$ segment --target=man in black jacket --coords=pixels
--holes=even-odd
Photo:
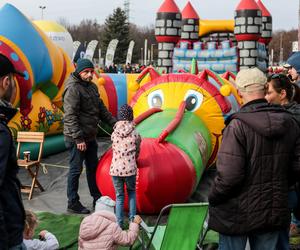
[[[66,84],[63,95],[64,109],[64,127],[65,143],[70,153],[70,166],[67,185],[68,211],[75,213],[84,214],[91,213],[88,209],[81,204],[78,192],[79,179],[82,169],[83,162],[85,160],[87,180],[91,196],[93,197],[93,205],[101,195],[96,184],[96,170],[98,162],[96,137],[97,133],[97,123],[101,120],[113,126],[116,120],[107,109],[104,104],[99,95],[97,86],[92,82],[94,70],[94,65],[89,59],[79,59],[76,66],[75,72],[71,74]]]
[[[23,243],[23,234],[25,218],[25,214],[20,192],[20,183],[17,177],[18,169],[15,147],[10,130],[7,125],[10,119],[16,114],[17,110],[11,107],[11,106],[7,101],[10,99],[14,85],[14,75],[24,76],[24,74],[17,71],[7,57],[1,54],[0,55],[0,249],[6,250],[7,249],[11,249],[18,250],[25,249]]]
[[[290,113],[280,106],[270,106],[264,98],[264,86],[266,82],[266,78],[262,72],[256,68],[240,70],[236,78],[236,83],[244,104],[239,112],[234,114],[226,120],[226,127],[223,132],[222,144],[218,154],[217,163],[217,175],[209,195],[210,211],[209,227],[220,233],[220,250],[244,250],[248,238],[252,250],[275,250],[279,231],[288,228],[290,221],[290,215],[288,207],[288,178],[291,174],[299,179],[300,174],[300,128]]]

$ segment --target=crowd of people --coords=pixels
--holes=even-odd
[[[134,65],[129,63],[122,65],[111,64],[108,68],[107,66],[101,67],[97,70],[99,70],[99,73],[116,73],[116,74],[120,73],[132,74],[137,73],[141,73],[146,67],[145,65],[135,64]]]
[[[300,51],[289,57],[286,66],[286,74],[271,74],[267,76],[257,68],[243,69],[236,75],[236,86],[242,101],[241,110],[226,119],[222,141],[216,164],[216,175],[208,197],[209,203],[209,228],[219,233],[219,250],[244,250],[248,241],[253,250],[270,250],[289,249],[289,237],[291,233],[300,233],[300,213],[298,184],[300,175],[300,95]],[[63,96],[65,144],[69,152],[69,171],[67,183],[67,210],[72,213],[87,215],[81,223],[78,241],[79,249],[110,249],[119,245],[130,245],[136,240],[141,219],[136,213],[136,189],[137,159],[139,155],[141,139],[135,128],[132,108],[125,103],[118,112],[118,117],[113,117],[100,98],[97,87],[92,81],[95,66],[89,59],[80,59],[65,85]],[[13,139],[7,124],[17,111],[9,103],[15,76],[24,77],[5,56],[0,54],[0,249],[16,250],[21,249],[55,249],[60,247],[55,235],[43,229],[39,234],[40,239],[32,239],[38,222],[35,214],[31,211],[25,211],[21,198],[19,181],[17,177],[18,169]],[[107,122],[114,130],[111,136],[113,156],[110,172],[116,195],[116,201],[101,194],[97,187],[95,176],[98,161],[96,136],[98,120]],[[85,163],[87,181],[94,209],[93,213],[81,203],[78,192],[83,163]],[[129,197],[129,229],[125,231],[124,220],[124,183]]]

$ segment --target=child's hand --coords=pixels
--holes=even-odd
[[[44,230],[43,230],[39,233],[39,237],[42,239],[45,239],[45,236],[48,231]]]
[[[138,215],[137,214],[134,218],[133,222],[139,224],[142,222],[142,218]]]

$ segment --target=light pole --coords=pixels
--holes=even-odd
[[[39,6],[39,7],[41,10],[41,18],[43,21],[43,12],[46,7],[47,6]]]
[[[279,64],[280,66],[283,62],[283,32],[281,32],[280,37],[280,49],[279,60]]]
[[[144,46],[144,65],[147,65],[147,56],[148,52],[147,54],[148,50],[148,41],[149,40],[145,39]]]
[[[143,65],[143,50],[145,49],[141,48],[141,65]]]
[[[154,59],[154,48],[153,47],[157,45],[155,44],[151,44],[151,53],[150,58],[151,62],[149,63],[153,63]]]

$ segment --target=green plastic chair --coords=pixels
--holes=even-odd
[[[203,239],[199,240],[202,236],[205,237],[206,232],[205,232],[204,224],[208,211],[208,203],[188,203],[186,204],[172,204],[167,206],[162,209],[157,219],[154,227],[148,227],[145,223],[141,223],[141,227],[143,231],[139,239],[142,243],[142,249],[168,250],[194,250],[201,245]],[[161,218],[170,210],[166,225],[160,225]],[[148,237],[150,241],[145,242],[144,235]]]

